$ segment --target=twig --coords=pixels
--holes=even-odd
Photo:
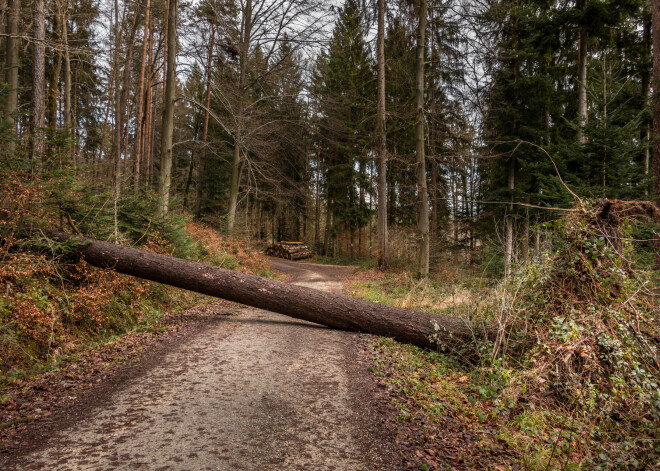
[[[582,208],[584,205],[582,199],[575,193],[569,188],[562,178],[557,166],[554,160],[546,150],[542,147],[538,145],[528,141],[518,139],[518,140],[511,141],[518,143],[514,150],[510,153],[512,154],[515,153],[521,144],[527,144],[540,150],[548,157],[552,164],[560,181],[564,187],[579,203]]]

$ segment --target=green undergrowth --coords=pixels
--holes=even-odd
[[[379,338],[371,343],[375,367],[370,367],[369,371],[376,376],[376,380],[384,382],[391,391],[390,398],[396,409],[395,422],[413,426],[420,444],[427,448],[466,439],[461,431],[470,430],[472,443],[461,442],[461,446],[470,449],[478,448],[477,454],[484,458],[480,465],[487,469],[489,453],[505,444],[510,451],[507,467],[494,469],[558,470],[591,469],[580,464],[580,456],[574,434],[569,430],[589,424],[577,424],[569,417],[548,410],[530,409],[513,416],[511,405],[501,402],[492,381],[485,381],[479,372],[461,365],[452,357],[399,343],[391,339]],[[445,441],[437,441],[438,435]],[[445,467],[451,467],[451,463],[446,463]]]
[[[408,308],[488,322],[500,327],[501,335],[472,346],[476,360],[459,365],[442,356],[385,340],[374,348],[377,362],[389,364],[388,381],[398,389],[402,419],[411,414],[431,414],[432,420],[436,409],[444,410],[456,403],[448,398],[467,398],[468,404],[452,410],[454,414],[485,415],[497,429],[497,439],[506,444],[518,457],[513,467],[527,469],[652,469],[660,464],[660,378],[658,358],[660,342],[656,304],[658,271],[653,271],[647,252],[633,245],[639,238],[639,225],[657,217],[657,210],[645,203],[613,201],[582,206],[562,219],[546,225],[545,230],[552,235],[552,248],[516,269],[511,279],[495,283],[477,278],[471,280],[461,279],[452,285],[434,278],[419,281],[413,276],[367,272],[358,273],[348,282],[353,296]],[[437,391],[449,391],[448,397],[438,396]],[[384,368],[374,367],[382,374]]]
[[[392,391],[390,399],[397,410],[393,420],[400,425],[409,424],[413,426],[420,446],[433,447],[436,436],[455,441],[464,440],[462,430],[469,429],[476,437],[475,441],[464,446],[479,448],[479,453],[487,458],[492,449],[505,444],[510,452],[508,467],[492,469],[561,470],[650,469],[652,457],[639,454],[639,438],[633,435],[623,436],[610,427],[596,424],[592,418],[578,416],[560,408],[518,404],[511,398],[507,398],[505,391],[512,378],[501,369],[475,368],[459,364],[453,357],[421,349],[386,338],[378,338],[370,344],[373,355],[374,366],[367,368],[377,381],[384,382]],[[613,448],[624,450],[627,457],[612,458]]]

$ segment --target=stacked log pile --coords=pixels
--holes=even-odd
[[[265,254],[270,256],[274,256],[290,260],[298,260],[312,257],[312,252],[308,247],[301,242],[295,242],[281,241],[273,244],[266,249]]]

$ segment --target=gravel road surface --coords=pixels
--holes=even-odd
[[[125,469],[176,470],[361,470],[397,469],[392,445],[382,433],[382,418],[373,403],[373,384],[361,359],[359,335],[329,329],[262,310],[238,307],[229,314],[216,316],[183,342],[164,351],[130,378],[76,414],[25,456],[15,456],[8,469],[107,470]],[[304,286],[340,293],[342,289],[341,277],[351,271],[347,268],[272,260],[273,268],[288,274],[290,281]]]

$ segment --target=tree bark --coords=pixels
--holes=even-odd
[[[6,76],[7,68],[9,63],[6,54],[7,50],[6,45],[9,27],[9,12],[10,8],[8,4],[8,0],[0,0],[0,65],[1,63],[0,72],[0,83],[4,84],[7,83],[7,74]],[[5,111],[6,109],[6,97],[0,97],[0,110]]]
[[[33,13],[34,43],[32,89],[32,156],[33,164],[38,171],[42,161],[45,147],[44,131],[45,123],[45,11],[44,0],[35,0]]]
[[[440,223],[439,225],[439,211],[438,204],[440,196],[438,189],[438,177],[437,162],[435,158],[431,158],[431,188],[432,208],[430,220],[432,221],[430,232],[434,240],[438,240]],[[431,142],[431,148],[434,149],[435,147]]]
[[[167,53],[167,70],[162,125],[160,167],[159,184],[159,211],[162,216],[168,212],[171,181],[172,163],[172,147],[174,120],[174,102],[176,75],[176,50],[177,40],[176,36],[177,32],[177,4],[178,0],[169,0],[168,5]]]
[[[587,43],[587,36],[586,31],[582,26],[579,31],[578,58],[578,123],[579,127],[578,132],[578,144],[586,144],[586,138],[584,134],[584,129],[587,123],[588,118],[587,107],[587,76],[588,66]],[[587,0],[580,0],[578,7],[583,12]]]
[[[523,237],[521,251],[521,258],[524,262],[528,262],[529,258],[529,251],[530,247],[529,243],[530,233],[530,215],[529,208],[526,209],[523,231]],[[529,204],[531,199],[527,198],[525,203]]]
[[[72,82],[71,59],[68,37],[67,10],[69,9],[68,0],[64,5],[62,21],[62,35],[64,51],[64,125],[67,136],[67,138],[71,138],[72,126]],[[74,156],[73,151],[69,155]],[[70,144],[66,143],[68,147]]]
[[[660,0],[652,0],[652,31],[653,53],[653,161],[654,189],[654,198],[656,205],[660,206]],[[654,242],[655,254],[655,262],[656,268],[660,268],[660,241],[656,239]]]
[[[50,237],[61,242],[78,242],[77,251],[89,264],[102,268],[111,269],[121,273],[216,297],[342,330],[368,333],[392,337],[399,341],[413,344],[423,348],[453,350],[474,342],[475,338],[493,335],[493,329],[488,325],[477,327],[462,319],[407,310],[307,288],[273,280],[137,249],[70,235],[54,231],[42,231]]]
[[[123,117],[121,97],[122,96],[119,63],[121,43],[120,25],[125,17],[126,5],[124,7],[124,12],[122,15],[122,21],[120,21],[119,12],[119,0],[114,0],[115,22],[114,28],[115,32],[115,44],[113,72],[116,81],[115,104],[114,133],[111,156],[114,156],[112,171],[113,181],[114,236],[116,241],[119,232],[118,225],[118,202],[120,194],[121,176],[121,134]]]
[[[386,135],[385,120],[385,55],[384,51],[385,23],[385,0],[378,0],[378,21],[377,44],[378,78],[378,119],[377,124],[378,140],[378,175],[377,179],[378,197],[378,209],[377,217],[378,223],[379,255],[378,266],[380,270],[385,270],[389,263],[389,252],[387,218],[387,185],[386,181],[387,161]]]
[[[421,276],[427,276],[429,272],[429,212],[425,155],[425,148],[424,84],[425,46],[425,38],[427,14],[427,0],[418,0],[418,17],[416,73],[416,153],[417,175],[418,209],[419,254],[418,263],[418,271]]]
[[[315,250],[316,250],[320,241],[320,180],[321,166],[320,143],[317,143],[316,156],[316,172],[315,195],[315,229],[314,236]]]
[[[59,81],[61,73],[62,63],[62,53],[60,48],[53,51],[53,61],[50,70],[50,74],[48,87],[47,104],[48,145],[47,152],[47,160],[49,165],[53,165],[53,160],[57,152],[57,145],[56,141],[57,135],[57,119],[59,87]],[[53,31],[54,41],[61,44],[61,19],[60,12],[55,11],[53,15]]]
[[[652,52],[652,15],[650,9],[650,3],[644,8],[643,17],[643,58],[640,75],[641,81],[641,112],[649,108],[651,100],[651,74],[653,65]],[[651,124],[651,120],[645,118],[641,124],[640,133],[640,142],[644,143],[644,175],[645,181],[649,176],[650,168]],[[649,187],[648,183],[644,185],[644,194],[647,198],[649,194]]]
[[[215,22],[212,18],[210,23],[211,29],[211,36],[209,46],[209,51],[207,61],[205,99],[204,120],[201,147],[202,146],[198,164],[195,212],[197,218],[201,217],[201,205],[203,194],[203,181],[206,157],[206,151],[207,143],[210,106],[213,58],[215,34]]]
[[[150,30],[151,28],[150,23],[151,5],[150,0],[147,0],[145,14],[145,20],[143,42],[140,73],[140,82],[138,96],[138,106],[136,118],[136,128],[135,150],[133,187],[134,193],[138,192],[140,180],[141,157],[143,146],[143,124],[144,98],[145,78]]]
[[[516,160],[514,156],[510,156],[508,163],[508,178],[507,187],[511,193],[510,198],[510,203],[507,207],[507,213],[505,217],[505,254],[504,258],[505,278],[508,279],[511,274],[511,270],[513,255],[513,192],[515,185],[515,166]]]
[[[19,69],[19,43],[17,38],[18,34],[21,4],[21,0],[10,0],[8,4],[8,26],[7,30],[8,36],[6,40],[6,76],[8,87],[5,116],[8,125],[13,131],[7,143],[7,150],[9,155],[13,155],[16,145],[17,138],[16,125],[18,109]]]
[[[238,199],[240,158],[242,134],[243,115],[245,108],[247,77],[247,69],[249,57],[249,48],[252,35],[252,0],[247,0],[245,4],[245,9],[242,15],[241,36],[241,41],[239,51],[239,83],[237,113],[235,117],[236,125],[236,129],[234,133],[234,142],[229,206],[227,222],[227,228],[230,233],[234,228]]]
[[[147,188],[151,188],[151,183],[150,178],[151,174],[150,170],[151,166],[151,148],[152,142],[153,96],[154,92],[152,82],[154,72],[153,69],[155,60],[153,50],[153,42],[154,28],[152,23],[149,33],[149,35],[147,74],[148,79],[146,91],[146,99],[145,116],[142,148],[144,153],[145,185]]]
[[[122,121],[119,127],[118,135],[120,139],[121,146],[119,156],[124,155],[127,160],[129,154],[128,147],[128,137],[130,125],[130,105],[131,71],[132,59],[137,28],[137,21],[139,14],[139,10],[136,6],[133,16],[133,19],[129,37],[127,43],[128,49],[124,58],[123,83],[120,95],[120,111],[122,115]],[[123,139],[121,136],[123,131]]]
[[[652,30],[653,52],[653,156],[654,196],[656,205],[660,205],[660,0],[652,0]]]

